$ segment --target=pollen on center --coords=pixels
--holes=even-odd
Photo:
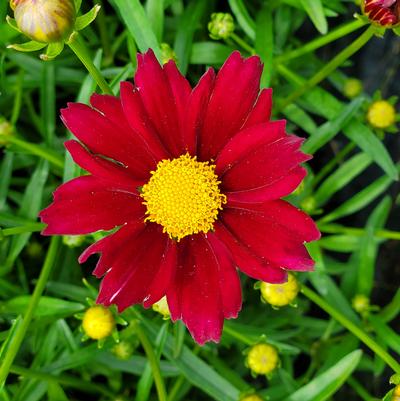
[[[219,211],[226,202],[226,196],[220,192],[218,177],[215,173],[215,166],[205,162],[200,162],[194,157],[187,154],[171,160],[167,159],[160,161],[147,184],[142,187],[141,196],[144,200],[144,204],[147,208],[147,213],[146,221],[154,222],[163,226],[163,230],[173,239],[178,241],[186,236],[202,232],[206,233],[213,229],[213,224],[217,219]]]

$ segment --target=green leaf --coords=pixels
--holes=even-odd
[[[13,320],[12,324],[9,330],[8,329],[8,334],[2,345],[0,349],[0,361],[3,360],[4,356],[6,355],[7,351],[12,344],[13,342],[14,336],[19,326],[21,325],[22,321],[22,316],[20,315],[14,320]]]
[[[14,155],[12,152],[8,152],[3,156],[3,160],[0,167],[0,211],[3,210],[6,204],[8,190],[11,178],[13,166],[13,161]]]
[[[56,100],[55,77],[55,67],[54,63],[44,63],[43,65],[40,90],[40,113],[43,136],[47,146],[51,147],[53,144],[55,134],[56,114]],[[50,48],[50,44],[48,48]]]
[[[204,1],[192,0],[186,8],[184,12],[179,18],[177,31],[175,37],[174,48],[177,58],[177,64],[182,74],[186,74],[188,65],[192,50],[193,37],[196,30],[198,29],[200,20],[205,12],[208,1]]]
[[[336,364],[326,371],[315,378],[295,392],[288,396],[284,401],[321,401],[328,400],[343,384],[352,373],[360,361],[362,354],[362,350],[356,350],[343,358]]]
[[[18,51],[25,52],[31,52],[40,50],[47,46],[47,45],[48,44],[35,41],[31,41],[20,44],[12,44],[7,46],[7,48],[11,48]]]
[[[70,316],[84,309],[84,305],[79,303],[67,301],[52,297],[42,296],[34,313],[34,317],[38,318],[49,317],[63,317]],[[20,314],[24,313],[31,299],[31,295],[23,295],[11,299],[0,304],[0,309],[2,313],[16,314]]]
[[[327,34],[328,28],[327,21],[325,17],[323,5],[321,0],[300,0],[300,4],[301,4],[308,15],[317,29],[321,34]]]
[[[375,315],[370,315],[368,318],[369,323],[370,323],[377,334],[379,338],[379,343],[384,343],[399,355],[400,355],[400,335],[398,334],[382,320],[379,316]]]
[[[318,242],[321,247],[328,250],[344,253],[348,252],[352,252],[359,249],[360,243],[360,238],[358,237],[347,235],[331,235],[329,236],[323,236]]]
[[[265,88],[269,87],[271,79],[273,66],[274,44],[274,33],[273,28],[272,7],[267,3],[265,3],[263,7],[257,16],[256,25],[255,49],[264,64],[264,66],[260,84],[261,88]]]
[[[306,112],[296,104],[290,104],[282,111],[285,116],[298,127],[302,128],[306,132],[310,135],[312,135],[316,132],[318,128],[314,121],[307,112]]]
[[[192,50],[190,58],[190,63],[193,64],[219,65],[222,65],[230,54],[231,54],[234,48],[217,42],[197,42],[192,44]]]
[[[119,12],[120,15],[125,24],[128,31],[134,38],[141,52],[144,52],[151,48],[160,62],[161,58],[161,51],[156,36],[152,29],[143,7],[139,0],[114,0],[113,3]]]
[[[303,145],[303,151],[307,153],[313,154],[320,148],[334,138],[349,122],[355,115],[363,104],[365,100],[364,98],[357,98],[349,104],[342,109],[340,111],[334,118],[324,124],[315,131],[313,135],[308,138]]]
[[[256,29],[256,25],[254,21],[250,16],[242,0],[228,0],[230,7],[240,26],[243,30],[249,37],[250,39],[255,40],[256,36],[255,29]]]
[[[69,400],[62,388],[58,383],[49,381],[47,385],[48,385],[47,393],[48,395],[48,401],[69,401]]]
[[[54,59],[55,58],[63,51],[64,47],[64,42],[56,42],[54,43],[50,43],[47,48],[46,53],[40,55],[40,59],[44,61],[49,61]]]
[[[78,31],[82,30],[92,23],[95,19],[96,18],[99,11],[100,11],[101,7],[100,5],[94,5],[96,6],[92,7],[90,11],[76,18],[75,24],[74,26],[74,30]]]
[[[146,2],[145,9],[149,20],[158,42],[161,42],[162,40],[164,25],[164,0],[147,0]]]
[[[334,194],[348,184],[371,164],[372,160],[370,156],[363,153],[359,153],[341,165],[335,172],[325,179],[325,180],[315,193],[314,198],[317,204],[317,207],[324,205]]]

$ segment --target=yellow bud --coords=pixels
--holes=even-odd
[[[343,92],[345,96],[351,99],[356,97],[361,94],[362,90],[363,92],[363,87],[362,82],[358,79],[354,78],[350,78],[345,81],[343,88]]]
[[[76,16],[75,6],[73,0],[12,0],[12,7],[14,7],[14,15],[18,28],[27,36],[36,41],[46,43],[57,42],[63,40],[72,32]]]
[[[129,359],[132,355],[134,350],[132,344],[126,341],[122,341],[118,343],[112,348],[112,352],[118,359],[125,360]]]
[[[367,120],[372,126],[376,128],[383,129],[388,128],[395,123],[396,119],[396,111],[393,105],[388,102],[389,101],[383,100],[379,100],[372,103],[369,108],[367,114]]]
[[[69,246],[67,247],[73,248],[81,246],[84,242],[85,240],[85,236],[81,235],[65,235],[67,236],[63,236],[62,240],[64,245]]]
[[[0,147],[8,144],[8,138],[14,134],[14,127],[4,118],[0,116]]]
[[[240,399],[240,401],[263,401],[263,399],[257,395],[256,394],[252,394],[252,395],[245,396],[245,397]]]
[[[152,305],[152,309],[162,315],[164,319],[166,319],[170,317],[170,313],[166,297],[165,296],[162,298],[157,302]]]
[[[400,401],[400,385],[397,385],[394,389],[392,394],[391,401]]]
[[[269,344],[264,343],[260,343],[253,346],[249,351],[247,355],[246,364],[251,371],[256,374],[268,374],[274,370],[278,365],[279,361],[278,354],[276,348]]]
[[[100,305],[96,305],[87,309],[84,315],[82,323],[82,327],[85,333],[88,337],[96,340],[100,340],[110,336],[115,326],[115,320],[112,312],[108,309]]]
[[[172,48],[166,43],[161,43],[160,47],[161,49],[161,60],[163,65],[171,60],[172,60],[176,62],[177,60],[176,54]]]
[[[352,300],[352,306],[355,311],[361,314],[368,312],[370,306],[370,302],[368,297],[362,294],[357,294]]]
[[[293,302],[297,295],[299,291],[299,285],[296,278],[293,274],[289,273],[287,282],[282,284],[274,284],[263,282],[260,283],[260,288],[262,299],[273,306],[279,307],[287,305]]]

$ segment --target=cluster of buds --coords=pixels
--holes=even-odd
[[[395,27],[400,25],[400,0],[364,0],[362,4],[363,11],[366,16],[375,24],[379,26],[388,28]]]
[[[211,15],[211,19],[208,24],[208,28],[210,37],[215,40],[228,39],[232,34],[235,28],[235,27],[232,15],[228,13],[214,13]]]
[[[10,6],[14,12],[14,19],[7,16],[7,21],[11,27],[30,38],[32,40],[26,43],[9,45],[8,47],[20,51],[27,52],[41,50],[47,46],[47,52],[39,56],[44,60],[50,60],[56,57],[64,49],[64,43],[68,43],[73,37],[76,32],[81,30],[88,26],[96,17],[100,9],[99,5],[94,6],[88,13],[77,17],[77,11],[74,0],[10,0]]]

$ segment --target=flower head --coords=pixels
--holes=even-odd
[[[96,305],[91,307],[87,309],[83,316],[82,327],[85,333],[89,338],[97,340],[101,340],[111,335],[115,327],[115,320],[112,312],[108,309],[100,305]]]
[[[364,14],[376,25],[383,27],[390,27],[397,26],[400,22],[400,0],[363,0],[362,6]]]
[[[275,307],[279,307],[291,304],[294,300],[298,293],[300,288],[297,280],[293,274],[289,273],[287,282],[280,284],[274,284],[265,282],[261,282],[259,285],[260,290],[262,299],[266,302]]]
[[[306,170],[299,165],[310,158],[299,150],[303,139],[285,133],[285,121],[270,121],[271,107],[271,89],[259,89],[262,66],[258,57],[243,59],[237,51],[229,57],[217,75],[209,68],[193,90],[172,61],[160,67],[152,51],[139,55],[135,83],[122,82],[120,97],[94,94],[91,98],[91,106],[72,102],[61,112],[64,123],[80,141],[70,140],[65,144],[75,161],[90,174],[66,182],[54,192],[54,203],[40,213],[41,219],[48,225],[43,234],[82,235],[100,230],[115,230],[85,250],[79,259],[82,264],[94,253],[102,254],[93,273],[100,278],[104,275],[97,302],[106,306],[117,304],[119,311],[139,302],[147,309],[166,295],[172,321],[181,319],[199,344],[220,339],[224,319],[237,317],[241,306],[241,290],[237,268],[253,278],[272,283],[286,282],[288,270],[311,270],[314,264],[303,243],[318,239],[320,234],[310,217],[280,198],[290,194],[306,176]]]
[[[275,370],[279,363],[279,357],[276,348],[269,344],[265,343],[259,343],[250,348],[248,352],[246,360],[246,364],[253,374],[258,375],[266,375],[270,374],[274,370]]]
[[[386,129],[392,126],[396,121],[396,111],[393,105],[389,102],[385,100],[377,100],[372,103],[369,107],[367,114],[367,119],[370,124],[375,128],[380,129]]]
[[[211,19],[208,24],[208,28],[210,36],[213,40],[225,39],[229,38],[234,30],[235,27],[232,15],[228,13],[214,13],[211,15]]]

